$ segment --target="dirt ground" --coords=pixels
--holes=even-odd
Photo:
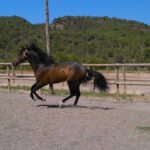
[[[60,109],[58,105],[60,101],[63,97],[55,96],[47,96],[47,101],[43,102],[39,101],[35,102],[31,100],[28,93],[9,93],[0,91],[0,150],[150,150],[150,131],[141,131],[137,128],[140,126],[146,126],[150,127],[150,103],[146,102],[138,101],[126,101],[119,103],[114,102],[111,98],[103,98],[81,97],[81,98],[77,107],[72,107],[73,99],[67,102],[64,108]]]

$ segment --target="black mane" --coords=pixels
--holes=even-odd
[[[29,50],[34,51],[39,55],[40,59],[40,61],[46,65],[54,64],[54,61],[52,57],[47,55],[45,52],[34,44],[32,44],[29,46]]]

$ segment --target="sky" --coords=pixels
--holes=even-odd
[[[50,21],[51,23],[54,18],[65,16],[100,16],[100,17],[104,16],[113,17],[131,20],[135,20],[141,22],[143,22],[149,25],[150,25],[150,0],[49,0],[49,5]],[[11,16],[13,15],[22,17],[30,22],[34,24],[37,23],[41,23],[45,22],[45,0],[0,0],[0,16]]]

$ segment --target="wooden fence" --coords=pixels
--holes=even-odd
[[[120,86],[124,87],[123,88],[122,93],[126,94],[127,92],[127,86],[135,85],[138,86],[149,86],[150,88],[150,76],[146,77],[146,78],[140,75],[143,71],[150,75],[150,73],[148,70],[150,67],[150,63],[145,63],[141,64],[82,64],[85,66],[90,68],[94,70],[100,70],[106,77],[107,78],[110,85],[114,85],[115,90],[114,90],[117,95],[119,96],[120,92]],[[0,63],[0,68],[2,68],[0,71],[0,80],[7,80],[8,91],[10,92],[11,90],[11,82],[15,82],[15,80],[35,80],[34,76],[24,74],[24,70],[25,66],[29,66],[29,64],[28,63],[24,63],[19,66],[21,68],[19,69],[21,72],[21,76],[19,76],[18,77],[16,68],[10,63]],[[134,76],[132,78],[128,78],[129,69],[130,71],[132,67],[132,72],[134,72]],[[113,71],[113,75],[111,75],[112,73]]]

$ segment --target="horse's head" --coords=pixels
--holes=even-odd
[[[27,59],[27,53],[30,51],[28,47],[22,47],[19,52],[17,57],[15,61],[12,62],[13,65],[16,66],[26,61]]]

